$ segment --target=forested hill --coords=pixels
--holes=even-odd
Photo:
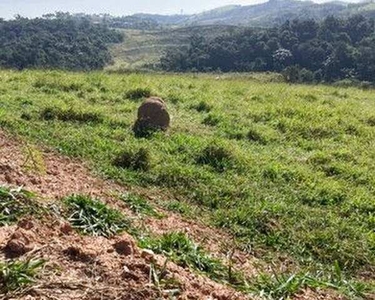
[[[135,14],[131,18],[125,17],[122,21],[123,26],[127,27],[131,24],[134,26],[141,24],[156,24],[160,26],[225,25],[232,25],[269,27],[281,25],[287,20],[296,19],[312,19],[319,21],[331,15],[338,17],[349,17],[358,14],[373,18],[375,17],[375,5],[374,0],[366,0],[359,3],[349,3],[341,1],[331,1],[323,3],[316,3],[312,1],[290,0],[269,0],[268,2],[252,5],[243,6],[239,5],[232,5],[221,7],[201,13],[190,15],[176,15],[168,16],[148,14]]]
[[[347,18],[359,14],[375,19],[375,0],[365,0],[358,3],[350,3],[342,1],[331,1],[323,3],[317,3],[307,0],[270,0],[261,4],[243,6],[239,5],[229,5],[210,10],[200,13],[189,15],[182,14],[168,15],[152,14],[140,13],[129,16],[112,16],[108,14],[96,14],[92,15],[80,14],[76,14],[74,17],[90,19],[92,22],[106,25],[113,28],[149,30],[158,30],[167,28],[220,25],[231,26],[270,27],[279,26],[288,20],[297,19],[304,20],[313,19],[319,22],[329,16]]]
[[[23,69],[28,68],[40,68],[76,70],[84,70],[101,69],[107,64],[111,62],[111,56],[107,46],[108,44],[121,42],[123,38],[121,34],[102,25],[95,24],[84,18],[74,18],[68,14],[55,14],[43,18],[31,19],[18,17],[14,20],[8,21],[0,20],[0,67],[7,68]]]
[[[375,29],[374,20],[358,15],[345,19],[340,19],[330,16],[320,23],[313,20],[299,20],[287,21],[281,26],[268,29],[241,29],[213,39],[207,39],[202,36],[193,36],[188,47],[170,49],[161,60],[161,64],[164,69],[170,71],[211,71],[216,70],[227,71],[269,71],[284,72],[288,81],[318,82],[322,81],[329,82],[345,79],[375,82]]]

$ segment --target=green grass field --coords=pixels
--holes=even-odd
[[[219,79],[214,75],[166,75],[87,73],[67,73],[55,71],[0,71],[0,126],[35,143],[49,146],[66,155],[77,157],[89,162],[93,170],[105,177],[133,187],[147,187],[161,199],[157,204],[190,217],[199,218],[207,223],[232,233],[239,245],[265,262],[277,265],[286,262],[288,274],[297,274],[294,280],[305,280],[306,274],[335,283],[338,289],[352,299],[360,297],[374,287],[375,253],[375,91],[324,86],[289,85],[275,81],[276,75],[227,75]],[[142,98],[136,98],[138,88],[165,99],[172,117],[172,125],[168,133],[158,133],[146,138],[136,138],[131,130]],[[147,168],[139,168],[132,162],[127,169],[117,167],[114,162],[120,153],[126,152],[131,161],[141,150],[148,155],[141,156],[147,161]]]

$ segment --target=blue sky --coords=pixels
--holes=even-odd
[[[114,15],[125,15],[142,12],[169,14],[180,13],[181,9],[186,13],[195,13],[229,4],[238,4],[247,5],[267,1],[265,0],[134,0],[47,0],[0,0],[0,17],[5,18],[10,18],[17,14],[24,16],[31,17],[39,16],[48,13],[58,11],[97,13],[110,13]]]

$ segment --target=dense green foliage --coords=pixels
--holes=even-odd
[[[19,18],[9,21],[0,20],[0,67],[20,69],[31,68],[46,68],[76,70],[84,70],[101,69],[112,60],[106,44],[113,43],[117,43],[122,41],[122,35],[101,25],[96,25],[85,19],[74,18],[67,14],[57,14],[49,17],[35,19]]]
[[[373,274],[375,269],[375,202],[375,159],[373,150],[375,145],[375,104],[372,90],[326,86],[290,85],[274,82],[279,77],[273,74],[241,75],[182,75],[109,74],[98,72],[79,74],[51,71],[0,71],[3,92],[0,98],[0,126],[31,141],[46,144],[65,154],[87,160],[95,170],[104,176],[137,189],[142,188],[153,199],[159,199],[164,207],[196,218],[230,233],[238,245],[263,261],[288,265],[288,274],[316,274],[322,271],[329,275],[336,262],[347,280],[358,280],[367,284],[371,281],[362,274]],[[173,121],[168,133],[157,133],[145,138],[136,138],[132,129],[140,103],[128,98],[129,92],[138,88],[149,88],[155,96],[165,99]],[[57,118],[46,120],[40,114],[49,107],[89,114],[94,112],[100,116],[101,122],[84,121],[72,122]],[[149,169],[117,166],[114,162],[122,152],[135,154],[141,149],[146,149],[150,155]],[[146,212],[146,204],[138,199],[128,199],[124,202],[135,211]],[[82,209],[101,219],[102,214],[91,213],[92,203]],[[217,122],[204,122],[209,116]],[[21,117],[28,113],[28,120]],[[69,89],[73,84],[79,88]],[[283,267],[275,271],[286,271]]]
[[[293,82],[335,81],[347,78],[363,81],[374,81],[375,75],[375,32],[374,21],[359,15],[344,19],[338,19],[330,16],[320,23],[313,20],[298,20],[288,21],[278,28],[266,29],[254,29],[238,30],[213,39],[206,39],[201,36],[192,36],[188,47],[184,47],[180,49],[171,49],[161,60],[162,68],[169,71],[205,71],[220,70],[225,72],[232,71],[284,71],[286,79]]]

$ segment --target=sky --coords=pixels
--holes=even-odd
[[[80,12],[91,13],[109,13],[113,15],[127,15],[141,12],[167,14],[177,14],[183,12],[188,14],[195,13],[214,8],[230,4],[249,5],[267,1],[265,0],[134,0],[45,0],[0,0],[0,17],[7,19],[14,17],[17,14],[27,17],[34,17],[53,12],[60,11],[76,13]]]

